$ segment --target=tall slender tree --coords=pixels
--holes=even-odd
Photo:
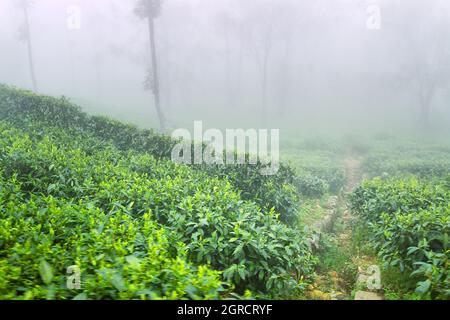
[[[20,40],[26,43],[27,49],[27,53],[29,65],[31,79],[33,90],[36,92],[38,88],[35,72],[33,57],[33,51],[30,26],[29,17],[28,11],[32,4],[31,0],[19,0],[17,4],[18,8],[22,10],[24,15],[24,21],[21,29]]]
[[[153,92],[155,105],[160,125],[161,131],[165,131],[165,126],[166,120],[161,106],[160,95],[160,88],[158,70],[158,63],[156,51],[154,20],[161,15],[162,0],[138,0],[135,9],[135,14],[141,18],[147,20],[148,27],[151,62],[151,69],[145,83],[147,88]]]

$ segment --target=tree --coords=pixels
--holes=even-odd
[[[278,106],[277,110],[279,115],[284,115],[286,111],[288,102],[289,101],[290,87],[292,83],[292,62],[293,52],[296,45],[294,35],[298,34],[300,30],[297,26],[301,23],[303,23],[302,19],[306,12],[306,5],[302,3],[300,5],[295,1],[289,1],[285,0],[278,3],[276,7],[276,12],[279,23],[278,37],[280,41],[279,47],[281,60],[279,64],[279,78],[278,83],[279,93]],[[295,10],[300,6],[302,7],[301,14],[298,14],[299,10]]]
[[[269,64],[274,45],[275,18],[273,10],[273,1],[270,0],[262,3],[258,2],[251,2],[255,7],[251,6],[246,8],[247,11],[246,22],[244,26],[248,48],[255,62],[256,62],[260,77],[261,95],[261,119],[263,127],[267,125],[267,110],[268,88]]]
[[[445,41],[440,40],[437,32],[433,34],[430,29],[430,33],[422,34],[422,39],[413,39],[409,38],[410,42],[412,64],[410,70],[409,68],[413,86],[417,94],[420,110],[420,119],[421,125],[425,128],[430,127],[430,117],[433,100],[438,90],[445,87],[448,81],[448,70],[445,64],[448,59],[445,46]]]
[[[32,45],[30,27],[28,9],[31,7],[32,3],[30,0],[19,0],[18,4],[18,8],[22,10],[24,15],[24,22],[21,28],[20,36],[20,40],[26,43],[30,73],[33,90],[37,93],[38,87],[35,74],[33,55],[33,49]]]
[[[165,125],[166,121],[161,107],[160,96],[160,89],[158,71],[158,63],[156,51],[155,31],[154,26],[154,20],[161,14],[162,0],[138,0],[135,9],[135,14],[142,19],[146,19],[148,24],[151,61],[151,69],[148,73],[145,83],[146,88],[152,91],[154,96],[155,105],[160,125],[161,132],[165,130]]]
[[[247,44],[247,36],[245,33],[245,22],[242,16],[240,0],[228,0],[227,7],[218,12],[214,18],[214,23],[218,34],[223,40],[224,51],[223,51],[225,79],[225,101],[229,107],[235,108],[239,100],[239,96],[241,92],[243,67],[244,48]]]
[[[231,52],[230,37],[234,26],[234,22],[232,17],[229,12],[221,11],[216,15],[215,20],[215,24],[217,31],[224,40],[224,44],[225,72],[225,101],[231,104],[234,102],[233,94],[233,90],[231,88]]]
[[[395,25],[400,30],[399,34],[403,38],[407,55],[407,59],[403,58],[403,62],[401,71],[413,89],[418,102],[420,119],[420,123],[423,128],[428,129],[430,125],[430,118],[434,99],[440,89],[444,89],[448,86],[450,78],[450,67],[448,63],[450,52],[450,43],[446,38],[442,36],[450,26],[448,22],[448,13],[439,6],[439,2],[432,2],[429,10],[425,13],[421,10],[421,1],[411,1],[409,7],[400,12],[403,14]]]

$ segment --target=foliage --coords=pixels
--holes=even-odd
[[[322,180],[327,185],[325,193],[330,192],[336,194],[340,192],[345,183],[345,175],[341,165],[342,159],[336,156],[336,151],[329,152],[325,151],[316,151],[312,152],[307,150],[296,150],[294,154],[290,154],[292,151],[283,152],[287,154],[286,159],[295,170],[294,176],[294,184],[297,184],[297,189],[298,187],[298,182],[303,180],[306,184],[307,181],[314,182],[320,182],[317,180]],[[303,195],[309,196],[307,193]]]
[[[417,293],[423,296],[429,295],[434,298],[450,298],[449,236],[450,232],[450,192],[445,186],[437,183],[427,183],[414,178],[399,180],[395,179],[385,180],[377,178],[373,180],[365,182],[353,192],[350,199],[353,210],[358,213],[363,222],[370,231],[370,239],[382,258],[391,266],[398,266],[403,271],[412,272],[411,276],[421,278],[417,283]]]
[[[354,281],[357,275],[357,267],[352,260],[352,253],[349,248],[344,246],[332,235],[323,234],[322,237],[322,247],[319,252],[319,258],[320,262],[318,266],[322,273],[337,272],[342,279],[341,285],[350,291],[354,285]]]
[[[420,295],[415,292],[416,284],[418,281],[416,277],[412,276],[408,273],[402,272],[394,266],[390,267],[388,266],[381,270],[381,277],[383,285],[384,296],[386,300],[422,300],[426,297]]]
[[[325,181],[329,186],[330,193],[331,192],[336,194],[340,192],[344,185],[346,181],[345,175],[343,170],[340,168],[330,168],[324,167],[326,168],[323,168],[319,171],[315,171],[317,176]]]
[[[299,176],[295,178],[295,184],[299,192],[307,197],[318,198],[322,197],[329,189],[329,185],[323,180],[314,176],[310,175],[306,175],[304,176]]]
[[[368,157],[364,160],[363,165],[366,172],[372,177],[386,175],[394,176],[401,175],[411,175],[418,176],[422,178],[431,179],[435,177],[441,178],[443,176],[447,175],[450,169],[450,150],[445,143],[436,145],[431,142],[424,144],[412,143],[408,141],[400,140],[390,140],[374,144],[373,149]]]
[[[111,142],[121,151],[134,151],[147,153],[158,159],[170,159],[172,150],[178,141],[173,140],[167,136],[158,134],[151,130],[141,130],[134,126],[125,124],[101,116],[89,116],[81,111],[79,107],[74,105],[64,97],[58,99],[33,93],[28,91],[0,85],[0,118],[17,127],[24,129],[28,127],[33,123],[41,123],[41,126],[52,126],[63,129],[73,135],[87,135],[105,141]],[[243,199],[252,201],[258,204],[264,211],[268,212],[273,208],[279,213],[282,221],[291,222],[295,220],[297,213],[295,205],[290,205],[298,202],[298,198],[291,185],[294,175],[291,167],[281,164],[277,174],[266,176],[259,174],[262,164],[258,162],[255,166],[251,164],[231,166],[192,165],[194,169],[203,172],[207,172],[211,177],[230,180],[235,190],[240,192]]]
[[[385,174],[395,175],[406,174],[410,174],[426,178],[444,175],[449,171],[450,166],[449,155],[443,155],[435,156],[428,154],[426,158],[410,156],[402,159],[391,159],[391,153],[390,155],[382,156],[381,155],[368,157],[365,162],[364,165],[367,171],[373,176]]]
[[[0,259],[6,277],[0,286],[3,295],[8,297],[41,298],[49,292],[45,289],[33,290],[42,279],[36,276],[41,256],[60,274],[67,264],[79,263],[90,280],[85,283],[85,292],[88,298],[130,298],[141,297],[141,290],[150,290],[152,294],[144,294],[144,298],[216,298],[226,282],[231,283],[239,295],[248,289],[257,293],[275,296],[296,288],[301,277],[309,274],[314,262],[304,233],[292,229],[280,222],[274,210],[263,212],[256,203],[243,200],[226,179],[211,178],[210,174],[133,150],[121,151],[110,141],[102,140],[84,131],[74,135],[73,131],[47,126],[42,122],[28,120],[27,125],[19,130],[4,123],[0,125],[0,166],[5,182],[13,183],[14,190],[2,196],[2,209],[11,206],[11,210],[3,209],[5,233],[0,237],[1,248]],[[142,260],[151,253],[158,252],[160,260],[144,260],[143,268],[135,274],[126,268],[125,257],[133,255]],[[27,245],[19,242],[24,251],[16,256],[14,244],[4,244],[22,236]],[[61,287],[61,278],[56,278],[58,289],[53,297],[69,298],[73,297]],[[105,270],[90,266],[98,255],[105,264]],[[57,234],[56,238],[45,239],[50,229]],[[34,268],[24,275],[19,266]],[[24,296],[17,292],[17,287],[23,288],[28,294]],[[32,216],[35,211],[43,212],[40,218]],[[35,250],[44,243],[46,251]],[[114,248],[113,259],[106,253]],[[218,272],[210,269],[223,271],[221,281]],[[160,240],[154,234],[162,234]],[[146,223],[155,225],[146,228]]]
[[[157,225],[149,212],[136,219],[127,214],[125,210],[119,210],[113,215],[95,206],[93,202],[85,200],[74,201],[36,194],[26,194],[21,191],[23,185],[13,176],[8,180],[2,180],[0,191],[0,299],[180,299],[184,298],[197,299],[217,299],[224,289],[219,272],[202,265],[196,266],[187,261],[185,246],[181,244],[169,243],[169,233]],[[67,267],[77,265],[81,272],[81,290],[69,289],[67,285]]]

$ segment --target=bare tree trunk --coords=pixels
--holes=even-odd
[[[31,36],[30,29],[28,13],[28,11],[25,5],[24,4],[23,8],[25,20],[26,36],[26,40],[28,52],[28,58],[29,62],[30,72],[32,83],[33,91],[37,92],[38,88],[35,74],[32,50]]]
[[[158,117],[161,131],[164,132],[165,130],[165,118],[161,108],[160,99],[160,89],[159,85],[158,66],[157,59],[155,42],[154,25],[154,19],[151,17],[148,18],[149,36],[150,44],[152,69],[153,85],[153,91],[155,103],[155,107],[157,112]]]

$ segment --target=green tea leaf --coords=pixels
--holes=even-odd
[[[419,282],[417,288],[416,287],[416,292],[420,294],[424,294],[429,291],[429,290],[431,286],[431,282],[430,280],[427,280]]]

